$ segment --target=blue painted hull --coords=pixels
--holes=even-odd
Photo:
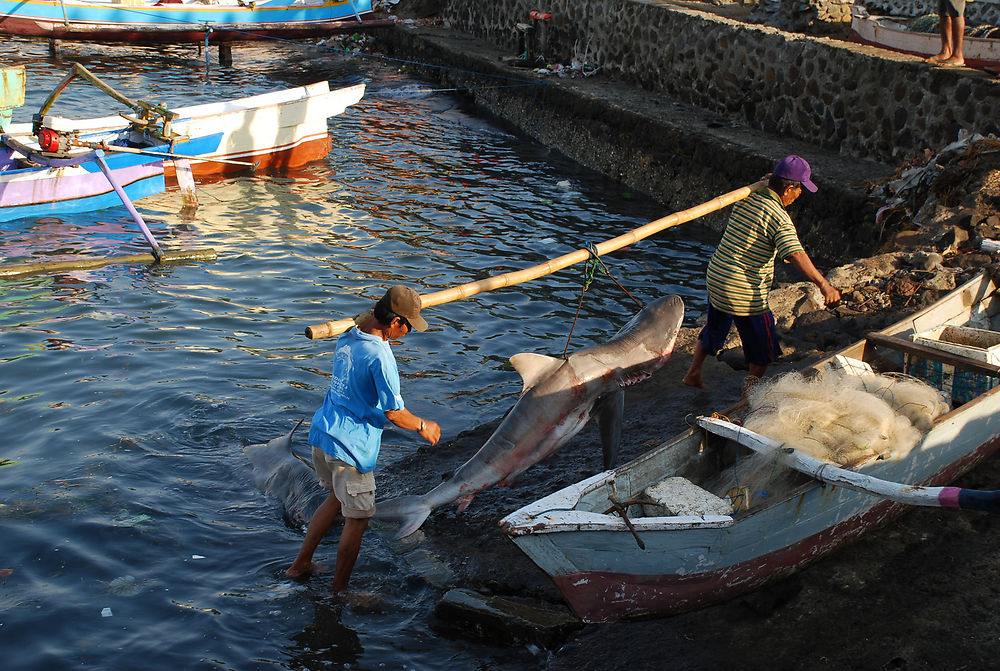
[[[152,42],[207,41],[216,42],[258,39],[271,36],[304,37],[360,28],[365,24],[392,23],[385,21],[364,21],[372,11],[371,0],[330,0],[313,4],[294,4],[288,1],[211,5],[174,3],[158,4],[139,2],[90,2],[79,0],[61,3],[56,0],[0,0],[0,34],[5,34],[87,41]]]

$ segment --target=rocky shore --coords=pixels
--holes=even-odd
[[[499,533],[497,520],[524,504],[600,470],[600,447],[596,429],[590,425],[569,445],[526,472],[514,487],[483,491],[461,515],[452,508],[436,510],[416,535],[395,548],[429,583],[449,594],[438,609],[439,626],[457,636],[476,636],[498,643],[534,646],[539,669],[566,669],[928,669],[993,668],[1000,653],[1000,615],[993,606],[1000,584],[995,577],[1000,566],[992,535],[1000,530],[1000,519],[983,514],[920,508],[786,580],[728,603],[672,617],[604,625],[575,624],[551,581]],[[995,269],[1000,228],[1000,140],[972,135],[890,167],[815,151],[832,195],[858,221],[857,230],[823,231],[820,216],[802,238],[828,278],[845,296],[839,307],[825,310],[814,287],[781,270],[771,301],[785,345],[785,357],[768,372],[775,375],[798,368],[928,305],[978,272]],[[745,372],[735,336],[718,359],[707,360],[704,375],[709,390],[692,389],[679,383],[690,360],[697,328],[683,329],[673,357],[650,381],[629,390],[621,459],[632,459],[685,428],[693,415],[729,407],[736,402]],[[501,420],[465,431],[451,441],[396,462],[378,471],[380,493],[387,496],[428,490],[479,448]],[[763,172],[749,172],[795,143],[772,146],[766,138],[733,160],[755,178]],[[1000,459],[992,458],[956,483],[964,487],[995,490],[1000,484]],[[650,102],[638,88],[603,112],[611,126]],[[519,606],[549,625],[534,629],[511,614]],[[501,602],[508,617],[476,619],[477,599],[480,613]],[[467,36],[449,37],[472,52],[490,50]],[[493,115],[520,114],[494,101],[485,106]],[[612,89],[621,83],[587,80],[579,87]],[[396,54],[403,44],[416,49],[413,36],[393,39]],[[608,156],[603,167],[613,170],[615,157]],[[710,182],[708,196],[721,192]]]

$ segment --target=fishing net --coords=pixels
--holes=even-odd
[[[947,402],[937,389],[915,378],[903,375],[853,374],[831,369],[808,378],[798,373],[790,373],[753,387],[748,394],[750,411],[744,422],[747,428],[795,448],[815,458],[842,466],[853,466],[872,459],[897,459],[907,455],[930,427],[934,419],[950,409]]]
[[[790,373],[753,386],[748,393],[749,412],[743,423],[747,428],[818,459],[844,467],[857,466],[874,459],[899,459],[908,454],[930,428],[934,419],[950,409],[946,400],[938,390],[918,379],[899,374],[852,373],[841,370],[828,370],[808,378],[799,373]],[[778,495],[801,479],[801,475],[778,466],[774,455],[752,455],[741,459],[706,485],[705,489],[731,500],[736,511],[769,496]]]

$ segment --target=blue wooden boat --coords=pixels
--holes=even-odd
[[[27,144],[7,135],[0,137],[0,221],[32,217],[91,211],[124,204],[116,185],[132,200],[163,192],[165,188],[164,173],[164,155],[175,153],[209,154],[217,150],[223,133],[199,137],[183,142],[142,147],[137,151],[129,144],[127,131],[88,138],[96,144],[108,144],[104,149],[81,148],[62,154],[43,151],[36,143]]]
[[[586,622],[601,622],[694,609],[737,596],[793,572],[904,512],[908,506],[882,496],[824,483],[792,469],[781,491],[711,491],[752,452],[743,444],[691,428],[631,462],[557,491],[508,515],[500,523],[505,534],[553,579],[576,614]],[[870,366],[874,371],[922,374],[953,398],[954,409],[936,418],[920,442],[903,458],[874,459],[851,467],[860,474],[893,483],[934,487],[948,484],[1000,447],[1000,369],[980,348],[941,341],[928,346],[927,334],[949,331],[986,333],[1000,331],[1000,287],[985,273],[960,287],[935,304],[851,346],[811,368],[819,369],[836,359]],[[675,495],[659,500],[649,493],[669,479]],[[746,405],[722,411],[737,420],[746,412]]]
[[[201,43],[221,43],[262,39],[271,37],[298,38],[325,35],[393,24],[391,19],[373,19],[371,0],[220,0],[211,4],[178,0],[0,0],[0,34],[95,42],[158,43],[196,42]]]

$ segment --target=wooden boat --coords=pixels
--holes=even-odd
[[[169,110],[160,105],[131,100],[109,87],[77,64],[41,107],[33,122],[8,125],[0,158],[0,220],[98,209],[122,202],[105,169],[90,151],[101,150],[125,194],[132,200],[163,191],[167,184],[179,184],[189,203],[194,203],[194,177],[207,178],[250,168],[282,169],[296,167],[325,156],[331,148],[327,120],[361,99],[366,85],[360,84],[331,91],[325,82],[229,101],[198,105]],[[125,114],[90,119],[74,120],[45,114],[59,94],[75,76],[83,76],[132,109],[135,117]]]
[[[131,139],[137,143],[148,142],[151,135],[165,141],[174,138],[197,138],[222,133],[217,149],[202,153],[190,161],[192,174],[200,179],[245,169],[249,163],[260,169],[294,168],[325,157],[331,151],[327,119],[345,112],[347,107],[360,101],[365,91],[365,84],[359,84],[331,90],[326,81],[234,100],[169,109],[130,99],[114,91],[76,63],[73,70],[35,116],[41,122],[12,124],[7,129],[8,135],[25,137],[36,135],[42,127],[62,135],[92,142],[108,134],[119,134],[131,128]],[[73,76],[84,76],[126,105],[139,112],[143,118],[135,120],[121,114],[89,119],[69,119],[46,114],[55,97]],[[168,159],[164,165],[169,184],[176,173],[174,162]]]
[[[392,24],[392,20],[372,18],[371,0],[216,0],[203,2],[191,0],[0,0],[0,34],[95,42],[156,43],[220,43],[255,40],[274,37],[299,38],[357,31]]]
[[[941,48],[940,34],[936,32],[932,33],[910,31],[901,21],[889,17],[869,15],[865,8],[856,4],[852,8],[852,19],[850,37],[852,41],[923,57],[928,57],[938,54]],[[1000,68],[1000,39],[979,37],[967,35],[964,40],[963,54],[967,66],[993,70]]]
[[[787,575],[903,512],[907,506],[885,498],[821,482],[798,471],[788,471],[787,487],[769,496],[744,491],[726,500],[726,509],[682,505],[697,500],[706,485],[751,453],[745,446],[692,428],[629,463],[560,490],[510,514],[500,522],[504,533],[553,579],[576,614],[586,622],[606,622],[634,616],[675,613],[725,600]],[[983,350],[927,340],[945,326],[998,330],[1000,319],[998,284],[982,274],[926,309],[843,350],[811,368],[818,370],[835,361],[865,362],[877,372],[921,372],[954,396],[954,409],[938,418],[914,449],[898,460],[871,461],[855,467],[859,473],[894,483],[933,486],[949,483],[1000,447],[1000,373],[1000,367],[983,359]],[[688,491],[664,507],[634,503],[649,500],[648,489],[676,476],[689,484]],[[738,419],[747,408],[740,405],[724,413]],[[688,514],[674,515],[670,507]]]

